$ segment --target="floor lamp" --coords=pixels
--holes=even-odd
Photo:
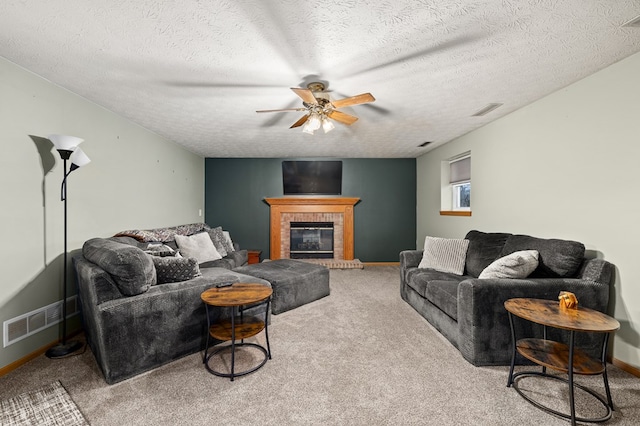
[[[63,299],[63,307],[62,318],[63,326],[61,342],[52,347],[46,351],[46,356],[50,358],[59,358],[64,357],[74,352],[82,347],[81,341],[67,341],[67,332],[66,328],[67,322],[67,238],[67,193],[66,182],[68,177],[71,172],[89,163],[91,159],[77,146],[84,140],[73,136],[59,135],[54,134],[47,137],[51,141],[63,160],[63,178],[61,188],[61,199],[64,203],[64,230]],[[67,172],[67,160],[71,160],[71,166]]]

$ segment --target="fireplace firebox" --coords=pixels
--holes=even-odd
[[[330,259],[334,258],[334,226],[333,222],[291,222],[290,227],[290,259]]]

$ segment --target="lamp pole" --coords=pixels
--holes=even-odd
[[[69,174],[76,169],[86,164],[91,160],[76,146],[83,140],[72,136],[54,135],[50,135],[49,138],[55,145],[63,161],[63,178],[61,188],[61,200],[64,204],[64,242],[63,265],[63,294],[62,317],[62,335],[61,342],[48,349],[45,354],[52,359],[65,357],[78,350],[84,345],[79,341],[67,341],[67,299],[68,269],[68,249],[67,226],[67,189],[66,185]],[[70,158],[72,163],[67,172],[67,162]]]

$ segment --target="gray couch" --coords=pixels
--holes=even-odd
[[[221,282],[255,282],[270,286],[268,281],[231,270],[247,263],[247,250],[235,250],[222,259],[197,265],[194,259],[185,259],[180,265],[199,273],[189,279],[163,282],[156,256],[152,256],[142,251],[149,247],[149,241],[140,241],[140,235],[90,239],[84,244],[82,254],[73,258],[76,274],[84,328],[88,343],[108,384],[115,383],[203,349],[206,336],[206,312],[200,296],[203,291]],[[171,238],[173,234],[188,235],[210,230],[205,224],[193,224],[178,227],[147,231],[147,239],[160,234],[164,246],[177,247]],[[210,310],[211,321],[230,314],[228,310]],[[264,315],[266,309],[263,305],[248,313]],[[170,273],[185,274],[184,270],[170,269]]]
[[[508,315],[503,305],[510,298],[524,297],[557,300],[560,290],[569,291],[576,294],[580,306],[594,309],[603,312],[607,310],[611,285],[613,281],[614,265],[601,259],[584,259],[585,246],[578,242],[553,239],[542,239],[524,235],[470,231],[465,238],[469,240],[464,275],[456,275],[435,270],[418,268],[423,255],[423,250],[409,250],[400,252],[401,297],[438,330],[459,350],[464,358],[474,365],[508,365],[511,360],[512,348]],[[500,278],[478,279],[479,274],[496,259],[520,250],[537,250],[539,254],[539,266],[527,278]],[[602,335],[579,333],[576,342],[592,356],[600,357]],[[518,337],[542,337],[542,328],[517,318],[514,323]],[[566,332],[549,329],[548,338],[566,341]],[[516,363],[526,363],[519,356]]]

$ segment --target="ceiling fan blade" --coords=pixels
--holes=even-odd
[[[338,111],[334,110],[327,113],[327,115],[332,119],[344,124],[349,125],[353,124],[354,122],[358,120],[358,118],[354,116]]]
[[[291,90],[295,92],[305,103],[314,105],[318,103],[312,91],[308,89],[298,88],[291,88]]]
[[[375,98],[369,93],[366,93],[358,95],[338,100],[331,101],[331,104],[336,108],[340,108],[348,106],[366,103],[375,101]]]
[[[290,128],[294,128],[298,127],[302,125],[306,122],[309,117],[309,114],[305,114],[307,115],[302,116],[298,121],[293,124]]]
[[[280,109],[262,110],[258,110],[255,112],[259,113],[276,112],[281,112],[300,111],[306,111],[306,108],[289,108],[287,109]]]

